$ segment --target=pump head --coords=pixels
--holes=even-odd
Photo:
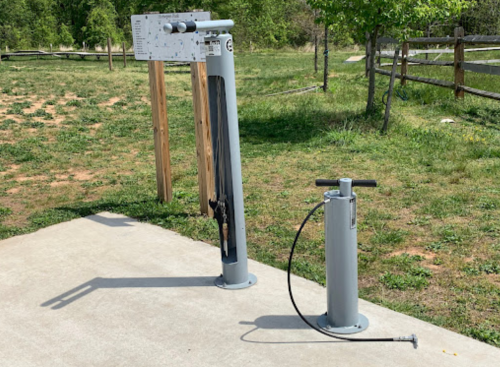
[[[340,180],[316,179],[316,186],[321,187],[331,187],[335,186],[336,187],[340,186]],[[361,187],[377,187],[377,181],[375,180],[352,180],[352,187],[356,186]]]

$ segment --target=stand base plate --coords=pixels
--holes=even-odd
[[[336,327],[328,325],[327,317],[326,313],[322,315],[317,318],[317,324],[323,329],[327,331],[332,333],[343,334],[352,334],[361,332],[367,329],[369,325],[368,319],[363,315],[359,313],[359,320],[358,324],[350,326],[342,327]]]
[[[243,283],[235,284],[226,284],[222,275],[216,278],[215,283],[216,286],[220,288],[231,290],[242,289],[247,288],[257,283],[257,277],[249,272],[248,277],[248,281]]]

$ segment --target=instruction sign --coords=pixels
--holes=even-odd
[[[167,34],[163,28],[166,23],[193,21],[205,21],[210,20],[210,12],[195,12],[191,13],[152,14],[138,15],[131,16],[135,58],[139,60],[189,62],[193,61],[198,62],[205,62],[205,42],[204,38],[207,32],[177,33]]]

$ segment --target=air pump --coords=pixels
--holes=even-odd
[[[318,332],[331,337],[353,342],[380,342],[409,341],[413,343],[415,350],[418,346],[418,340],[416,335],[388,338],[351,338],[338,336],[333,334],[350,334],[362,332],[368,328],[369,322],[367,318],[358,312],[358,277],[357,254],[357,212],[356,203],[357,197],[352,188],[356,186],[363,187],[376,187],[378,183],[374,180],[354,180],[347,178],[337,180],[316,180],[316,186],[339,187],[339,190],[333,190],[324,193],[324,200],[315,207],[306,217],[298,231],[291,250],[288,267],[288,287],[291,300],[296,311],[303,321]],[[323,205],[325,206],[325,247],[327,295],[327,312],[319,317],[317,321],[319,328],[311,324],[300,312],[293,297],[290,280],[291,268],[294,251],[299,237],[303,228],[311,216]]]
[[[217,286],[227,289],[240,289],[249,287],[257,283],[257,278],[248,272],[243,196],[238,121],[234,66],[233,43],[232,35],[227,32],[234,26],[233,20],[218,20],[216,21],[193,21],[170,23],[165,24],[163,28],[166,33],[179,33],[204,31],[209,32],[205,38],[205,51],[207,68],[209,101],[215,180],[215,199],[209,202],[219,226],[222,266],[223,273],[215,282]]]

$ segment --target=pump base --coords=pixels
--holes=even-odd
[[[220,288],[231,290],[242,289],[247,288],[257,283],[257,277],[249,272],[248,277],[248,281],[243,283],[235,284],[226,284],[222,275],[216,278],[215,283],[216,286]]]
[[[361,332],[367,329],[369,325],[368,319],[363,315],[359,313],[359,320],[358,324],[352,326],[342,327],[333,327],[329,325],[328,326],[327,315],[326,314],[320,315],[317,320],[317,324],[323,329],[327,331],[332,333],[343,334],[352,334]]]

